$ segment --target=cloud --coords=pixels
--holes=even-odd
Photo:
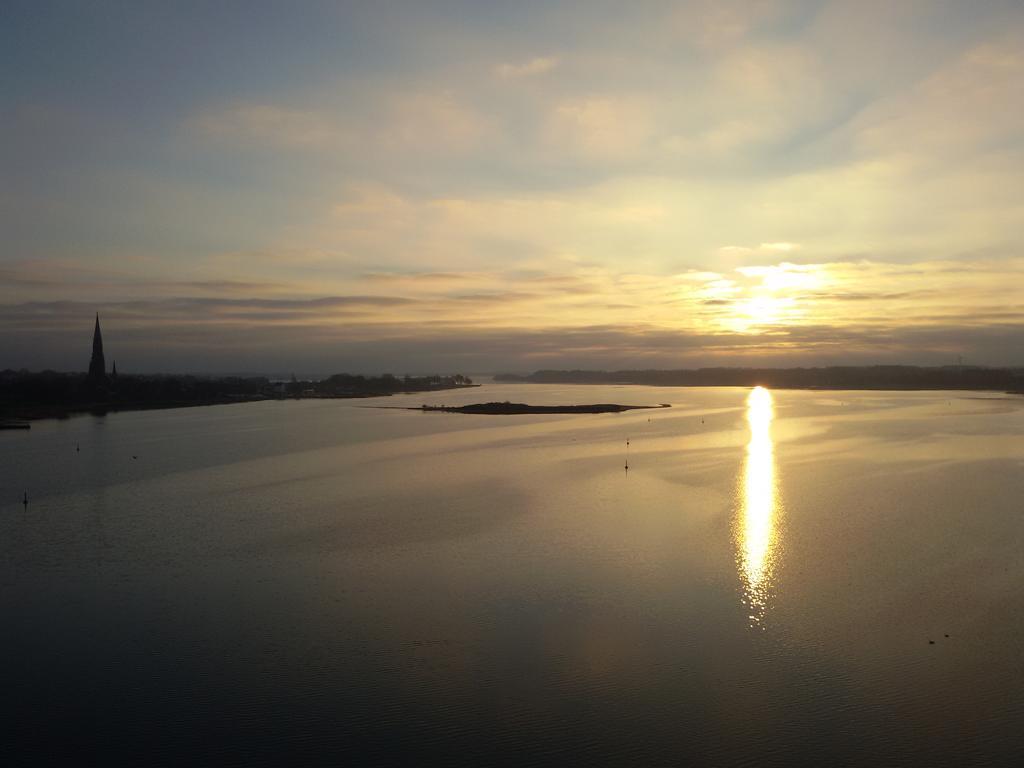
[[[599,327],[616,326],[623,358],[657,356],[672,342],[738,358],[844,339],[886,338],[887,350],[919,331],[936,350],[948,347],[923,331],[943,327],[953,339],[978,339],[985,324],[1005,331],[1019,321],[1020,179],[1024,164],[1024,13],[1014,4],[696,0],[647,6],[630,13],[563,7],[510,11],[500,25],[483,10],[435,8],[408,25],[370,5],[352,17],[350,44],[322,43],[269,58],[204,60],[199,82],[185,81],[171,69],[144,100],[129,98],[60,62],[20,84],[0,144],[6,174],[0,192],[0,301],[20,331],[34,339],[91,306],[120,313],[110,332],[150,333],[155,345],[182,343],[203,325],[246,348],[276,355],[271,339],[325,345],[340,339],[370,357],[372,345],[424,338],[461,360],[490,358],[476,341],[493,332],[512,348],[530,338],[543,355],[557,355],[545,332],[580,359],[589,345],[607,361],[616,351],[601,346]],[[61,343],[52,339],[17,354],[44,355]]]
[[[299,317],[265,324],[258,335],[251,330],[258,317],[215,323],[168,322],[164,327],[125,325],[113,314],[103,328],[108,352],[125,372],[173,370],[212,371],[287,371],[293,369],[308,373],[406,371],[414,372],[528,370],[545,367],[668,368],[725,365],[800,365],[902,363],[949,364],[961,353],[969,363],[1004,362],[1006,351],[1024,346],[1024,324],[1003,322],[973,328],[952,324],[907,329],[896,325],[865,328],[808,325],[759,336],[670,329],[642,323],[575,326],[549,325],[539,330],[513,326],[455,328],[442,324],[424,324],[417,327],[380,325],[352,331],[356,316],[337,324],[312,323]],[[35,347],[45,332],[11,329],[9,312],[1,311],[0,349],[40,368],[47,363]],[[57,368],[72,369],[86,365],[90,330],[88,322],[78,322],[73,329],[63,324],[59,351],[65,359]],[[49,308],[51,312],[72,311],[80,321],[83,307]],[[301,343],[295,340],[296,329],[301,329]]]
[[[331,220],[316,237],[367,262],[409,272],[422,271],[421,265],[430,264],[434,271],[491,271],[497,263],[503,269],[551,268],[552,262],[585,260],[596,263],[622,258],[651,241],[674,242],[670,239],[689,219],[685,216],[673,216],[671,201],[642,185],[591,188],[582,192],[534,194],[417,197],[389,187],[373,184],[350,184],[331,208]],[[663,247],[650,245],[650,252]]]
[[[521,370],[542,358],[558,365],[662,365],[759,364],[788,357],[789,364],[844,360],[936,362],[957,354],[978,363],[1022,365],[1021,347],[1008,344],[1024,337],[1024,313],[1018,294],[1024,259],[989,259],[965,263],[936,261],[908,265],[863,261],[799,264],[786,262],[744,266],[725,273],[697,271],[660,275],[589,268],[573,273],[519,272],[434,274],[374,273],[347,281],[358,293],[271,298],[191,296],[97,302],[39,301],[0,305],[0,353],[52,367],[68,367],[75,351],[69,340],[88,337],[92,313],[99,310],[112,345],[158,370],[159,354],[184,355],[182,345],[193,344],[196,361],[214,344],[268,360],[334,360],[329,370],[342,370],[341,350],[358,350],[366,359],[400,349],[423,361],[433,352],[467,370],[492,370],[502,347]],[[37,340],[34,350],[23,346],[28,337]]]
[[[226,276],[208,280],[197,276],[193,279],[151,273],[153,266],[144,259],[132,264],[126,260],[119,268],[106,268],[97,263],[68,259],[31,259],[11,262],[0,268],[0,302],[17,302],[36,297],[52,300],[125,300],[143,295],[150,298],[179,296],[182,292],[227,299],[233,296],[246,295],[276,296],[301,290],[294,284],[269,280],[242,280]]]
[[[799,250],[802,246],[798,243],[781,241],[779,242],[764,242],[755,247],[732,245],[723,246],[718,249],[719,254],[727,256],[757,256],[762,258],[766,257],[770,258],[777,254],[785,254]]]
[[[345,88],[305,108],[271,103],[237,102],[206,109],[184,121],[185,133],[206,142],[215,142],[221,145],[271,150],[298,150],[314,153],[343,153],[335,162],[349,156],[369,155],[378,158],[385,153],[409,154],[422,152],[461,153],[472,149],[495,128],[494,123],[451,88],[426,86],[422,88],[392,87],[366,93],[364,89]]]
[[[398,93],[387,99],[382,122],[375,126],[370,126],[361,138],[368,144],[379,142],[386,149],[423,152],[439,151],[449,153],[471,150],[494,130],[494,125],[484,114],[471,106],[451,89],[433,89]]]
[[[496,69],[498,76],[505,79],[516,79],[532,77],[550,72],[558,66],[560,62],[559,57],[549,56],[532,58],[518,63],[502,63]]]
[[[312,149],[329,147],[342,141],[346,137],[340,125],[322,113],[312,110],[294,109],[272,104],[246,103],[234,103],[218,109],[205,111],[189,119],[186,125],[187,129],[202,136],[218,140]]]
[[[606,160],[623,160],[643,153],[656,130],[654,107],[643,98],[604,95],[585,98],[569,99],[555,106],[550,115],[545,129],[548,142],[558,151]]]
[[[981,154],[1011,150],[1020,157],[1020,144],[1014,140],[1024,131],[1024,116],[1016,106],[1024,100],[1024,36],[1019,33],[974,45],[906,92],[898,93],[877,102],[859,116],[853,127],[860,150],[876,156],[881,153],[910,157],[915,165],[944,166]]]
[[[773,0],[696,0],[676,5],[670,12],[666,27],[675,38],[685,40],[699,50],[711,53],[735,46],[749,39],[752,34],[779,18],[790,4]]]

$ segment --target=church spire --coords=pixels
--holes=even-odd
[[[92,354],[90,362],[88,375],[90,380],[97,381],[101,381],[106,380],[105,363],[102,338],[99,321],[98,312],[96,316],[94,331]]]

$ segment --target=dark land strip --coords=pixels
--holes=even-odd
[[[507,402],[490,402],[456,406],[436,406],[424,405],[417,407],[383,406],[365,406],[416,411],[495,415],[554,414],[586,414],[617,413],[630,410],[670,408],[670,404],[648,405],[596,404],[541,406]]]
[[[709,368],[666,370],[540,370],[528,375],[499,374],[494,377],[496,382],[519,383],[634,385],[683,387],[745,387],[762,386],[774,389],[873,390],[932,390],[997,391],[1024,395],[1024,368],[992,368],[976,366],[952,366],[930,367],[895,365],[873,366],[839,366],[808,368]]]

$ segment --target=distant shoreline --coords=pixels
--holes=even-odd
[[[243,395],[190,400],[157,400],[146,402],[130,402],[100,401],[63,405],[48,403],[0,404],[0,422],[4,429],[26,429],[29,422],[48,419],[62,420],[81,415],[93,415],[100,416],[112,413],[151,410],[165,410],[258,402],[274,402],[300,400],[361,399],[406,394],[474,388],[480,384],[460,384],[405,391],[326,394],[317,393],[282,396],[254,395]]]
[[[764,386],[772,389],[896,391],[998,391],[1010,394],[1024,394],[1024,368],[988,368],[957,366],[940,367],[892,366],[838,366],[823,368],[711,368],[668,370],[540,370],[528,375],[496,374],[493,381],[501,383],[627,385],[674,387],[745,387]]]
[[[666,371],[538,371],[529,375],[497,374],[493,378],[494,383],[677,387],[743,387],[764,386],[774,390],[843,391],[934,391],[997,392],[1012,396],[1024,396],[1024,369],[950,368],[920,368],[909,366],[879,366],[791,369],[737,369],[727,368]],[[5,430],[27,429],[32,421],[143,410],[163,410],[254,402],[320,399],[359,399],[481,387],[476,382],[389,391],[329,392],[306,391],[296,394],[244,393],[194,399],[137,401],[96,400],[62,404],[51,402],[0,402],[0,426]],[[665,406],[635,406],[604,403],[578,406],[530,406],[526,404],[483,403],[469,406],[380,406],[407,410],[505,415],[555,413],[608,413]]]

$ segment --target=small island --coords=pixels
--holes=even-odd
[[[472,404],[461,406],[437,406],[423,405],[418,408],[412,408],[408,410],[457,413],[499,415],[548,414],[584,414],[617,413],[629,410],[666,408],[671,407],[669,404],[645,405],[598,404],[576,405],[539,406],[504,401]]]

